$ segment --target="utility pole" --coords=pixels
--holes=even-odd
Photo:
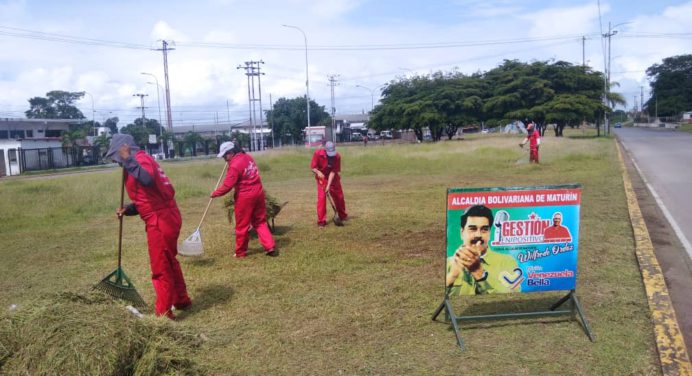
[[[269,122],[271,127],[272,143],[272,148],[275,148],[275,144],[274,131],[273,124],[274,126],[273,120],[274,114],[273,109],[272,94],[270,93],[269,95],[270,103],[271,119],[268,119],[268,123]]]
[[[144,105],[144,97],[148,96],[148,94],[144,94],[138,93],[137,94],[133,94],[133,96],[136,96],[140,98],[141,106],[137,108],[140,108],[142,112],[142,126],[144,127],[146,126],[145,121],[145,109],[146,107]]]
[[[641,115],[643,114],[643,103],[644,105],[643,98],[643,86],[640,86],[640,114],[639,116],[641,119]]]
[[[608,32],[602,36],[607,39],[607,59],[605,79],[604,98],[604,105],[609,108],[609,101],[608,99],[610,90],[611,58],[611,37],[616,34],[617,34],[617,30],[612,30],[610,21],[608,27]],[[604,115],[604,135],[609,135],[609,118],[607,112]]]
[[[164,73],[165,87],[165,96],[167,119],[167,125],[168,131],[172,133],[172,113],[170,101],[169,77],[168,70],[167,55],[168,51],[174,50],[174,48],[169,47],[169,42],[165,40],[161,40],[162,44],[161,48],[156,50],[163,52]]]
[[[260,131],[262,128],[262,124],[263,119],[261,113],[262,109],[261,102],[261,87],[260,76],[265,74],[260,71],[260,65],[265,63],[261,61],[247,61],[243,63],[246,65],[239,65],[236,69],[245,69],[245,73],[247,77],[248,87],[248,95],[250,118],[250,123],[252,128],[251,145],[251,150],[257,150],[261,149],[262,139],[257,140],[256,133],[256,121],[257,117],[256,112],[255,102],[259,102],[260,116]],[[258,81],[260,99],[255,97],[255,88],[254,84],[256,76]]]
[[[335,103],[335,86],[338,86],[338,77],[341,75],[329,75],[328,78],[330,84],[331,94],[331,106],[332,128],[332,141],[336,144],[336,133],[335,110],[336,112]]]
[[[584,36],[582,36],[582,67],[585,67],[585,43],[586,37]]]
[[[230,118],[230,109],[229,102],[230,101],[226,100],[227,110],[227,119],[229,126],[229,136],[231,136],[232,132],[232,128]]]

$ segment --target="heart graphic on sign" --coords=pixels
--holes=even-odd
[[[502,271],[499,275],[500,280],[504,285],[513,289],[517,287],[524,279],[523,275],[523,271],[519,268],[515,268],[512,272]]]

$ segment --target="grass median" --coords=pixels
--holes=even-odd
[[[528,153],[518,147],[519,136],[475,135],[461,141],[400,145],[341,146],[343,183],[350,220],[345,227],[317,229],[314,205],[316,188],[309,169],[311,150],[290,148],[262,153],[256,156],[265,187],[279,202],[289,201],[276,220],[276,238],[281,257],[265,258],[256,239],[251,240],[249,258],[240,261],[231,257],[232,230],[225,217],[221,199],[214,202],[202,229],[205,257],[181,260],[194,306],[171,325],[200,335],[206,340],[188,355],[209,374],[652,374],[659,373],[646,299],[633,250],[634,243],[613,139],[591,137],[590,133],[566,130],[566,138],[556,138],[547,133],[541,145],[541,165],[528,165]],[[597,340],[591,344],[577,322],[560,319],[533,319],[475,323],[461,328],[468,349],[461,353],[447,324],[430,322],[430,316],[444,295],[445,191],[447,187],[520,186],[579,183],[583,186],[579,257],[578,293]],[[0,269],[0,302],[18,305],[17,312],[46,294],[86,289],[112,271],[116,264],[117,226],[114,210],[118,203],[119,173],[114,169],[112,174],[86,174],[36,181],[0,182],[0,238],[3,242]],[[223,165],[220,159],[162,164],[174,184],[184,221],[181,240],[195,229]],[[153,302],[143,224],[137,217],[125,219],[123,266],[147,302]],[[455,300],[456,312],[487,312],[546,306],[555,294],[525,294]],[[104,322],[103,326],[122,325],[117,322]],[[137,320],[125,314],[121,320]]]

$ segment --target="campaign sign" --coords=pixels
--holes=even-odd
[[[447,189],[447,216],[446,283],[450,290],[450,294],[471,295],[501,293],[525,293],[575,289],[577,269],[581,190],[580,185],[556,186],[499,188]]]

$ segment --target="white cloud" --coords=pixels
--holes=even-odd
[[[154,26],[151,35],[152,39],[157,40],[162,40],[160,39],[168,40],[172,40],[178,42],[182,42],[189,41],[189,38],[184,34],[172,28],[167,22],[163,21],[158,21]]]

